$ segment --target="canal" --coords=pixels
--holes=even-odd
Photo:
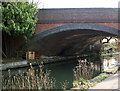
[[[81,59],[80,57],[79,59],[77,60],[75,60],[64,62],[52,64],[48,64],[44,66],[44,70],[50,70],[50,77],[54,78],[56,82],[55,84],[55,88],[57,89],[61,89],[63,84],[66,82],[66,85],[68,89],[72,87],[72,83],[74,80],[75,79],[73,70],[76,66],[78,63],[79,62],[77,61]],[[91,63],[92,63],[93,67],[94,67],[94,74],[92,74],[92,77],[94,77],[98,75],[103,71],[107,69],[116,65],[117,65],[118,59],[119,59],[118,55],[113,55],[115,56],[105,56],[99,57],[101,56],[82,58],[82,59],[82,60],[86,60],[85,59]],[[22,72],[27,72],[29,68],[30,67],[24,67],[26,68],[11,69],[11,75],[12,77],[17,74],[20,74]],[[3,75],[7,80],[8,75],[8,71],[3,71]],[[32,67],[36,70],[39,69],[38,66],[36,66]],[[36,71],[36,74],[39,74],[39,72],[37,73]]]

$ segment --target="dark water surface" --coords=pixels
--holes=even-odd
[[[45,69],[51,70],[51,72],[50,77],[51,77],[55,78],[56,82],[56,88],[61,89],[61,87],[64,81],[67,81],[68,82],[68,86],[66,87],[70,88],[72,87],[72,83],[74,80],[73,70],[77,64],[77,60],[74,60],[69,62],[63,63],[56,64],[58,63],[53,64],[49,64],[45,65]],[[93,75],[93,77],[98,75],[99,73],[100,75],[100,72],[110,67],[112,67],[116,65],[118,60],[118,56],[113,56],[115,57],[97,57],[91,58],[93,57],[85,58],[92,63],[93,63],[95,71]],[[11,72],[12,75],[18,74],[20,70],[22,72],[27,72],[29,68],[30,67],[26,67],[24,68],[12,69]],[[8,71],[3,71],[3,74],[6,78],[8,75]],[[34,66],[35,71],[37,68],[38,70],[38,66]],[[38,74],[40,73],[35,73]]]

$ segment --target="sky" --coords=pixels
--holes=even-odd
[[[39,1],[40,3],[38,6],[38,8],[118,8],[118,3],[120,0],[34,0],[34,2]]]

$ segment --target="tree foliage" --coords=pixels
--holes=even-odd
[[[38,10],[37,8],[37,4],[33,3],[23,2],[3,2],[2,5],[2,30],[9,34],[11,36],[15,36],[22,35],[26,37],[28,37],[33,35],[35,31],[36,21],[37,23],[37,18],[36,14]]]
[[[37,3],[30,2],[32,3],[24,2],[2,2],[2,7],[1,5],[2,11],[2,31],[3,31],[2,35],[2,39],[3,43],[2,42],[3,48],[2,46],[2,51],[4,55],[4,57],[15,57],[17,49],[16,45],[17,46],[19,46],[21,45],[18,43],[19,45],[17,45],[17,38],[19,37],[22,41],[23,37],[25,39],[27,39],[35,33],[35,29],[37,20],[38,20],[36,14],[38,11],[37,7]],[[18,41],[19,42],[21,40]]]

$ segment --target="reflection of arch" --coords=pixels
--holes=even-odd
[[[98,40],[107,36],[118,36],[118,30],[114,28],[109,27],[102,25],[86,23],[82,23],[80,24],[70,24],[57,27],[53,28],[49,30],[47,30],[35,36],[27,45],[28,50],[40,51],[42,54],[51,55],[74,55],[78,54],[85,49],[88,45],[93,43]]]

